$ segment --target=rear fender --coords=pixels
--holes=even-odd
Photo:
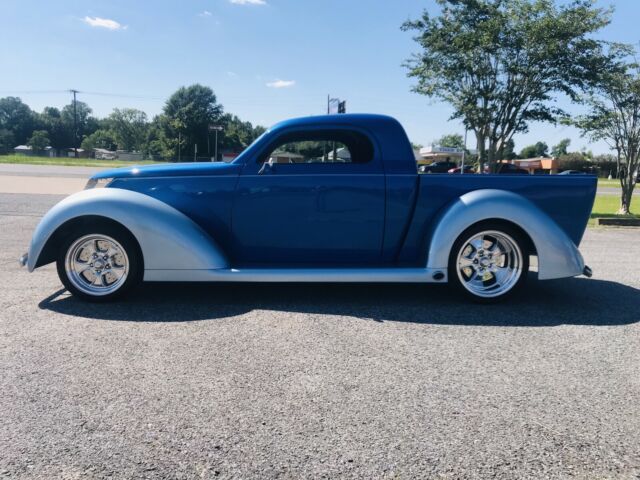
[[[520,227],[530,238],[535,247],[538,258],[538,278],[544,280],[576,276],[582,274],[584,269],[584,261],[576,246],[564,231],[546,214],[530,201],[520,195],[503,190],[485,189],[466,193],[444,209],[435,222],[431,233],[426,268],[446,271],[452,246],[461,234],[469,227],[481,221],[496,219],[507,221]]]
[[[143,194],[116,188],[100,188],[80,192],[66,198],[53,207],[42,219],[34,232],[29,250],[27,266],[30,272],[40,265],[39,258],[57,230],[70,221],[88,216],[105,217],[120,224],[129,230],[139,243],[144,259],[145,270],[201,270],[229,268],[229,263],[218,245],[203,229],[182,213],[170,206],[158,200]]]

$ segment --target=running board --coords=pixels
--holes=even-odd
[[[144,280],[154,282],[277,282],[294,283],[298,282],[319,283],[425,283],[447,283],[447,269],[406,268],[387,268],[333,269],[319,268],[317,269],[225,269],[203,270],[145,270]]]

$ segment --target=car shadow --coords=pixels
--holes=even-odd
[[[378,322],[404,322],[443,325],[538,327],[567,324],[601,326],[626,325],[640,321],[640,290],[615,282],[591,279],[575,278],[542,282],[531,279],[521,293],[502,303],[491,305],[479,305],[462,298],[459,294],[443,285],[387,284],[269,284],[239,283],[232,284],[156,283],[145,284],[128,299],[108,304],[87,303],[76,299],[62,289],[41,301],[38,307],[61,314],[103,320],[145,322],[183,322],[231,318],[256,310],[347,316]]]

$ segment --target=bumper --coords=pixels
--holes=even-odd
[[[28,261],[28,253],[25,253],[18,259],[20,266],[24,267],[27,265]]]

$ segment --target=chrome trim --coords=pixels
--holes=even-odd
[[[185,281],[208,282],[285,282],[330,283],[447,283],[446,269],[435,270],[420,268],[375,268],[333,269],[319,268],[317,269],[225,269],[203,270],[157,270],[149,269],[145,270],[144,280],[156,282],[176,282]],[[443,277],[438,280],[433,279],[436,273],[441,273]]]

